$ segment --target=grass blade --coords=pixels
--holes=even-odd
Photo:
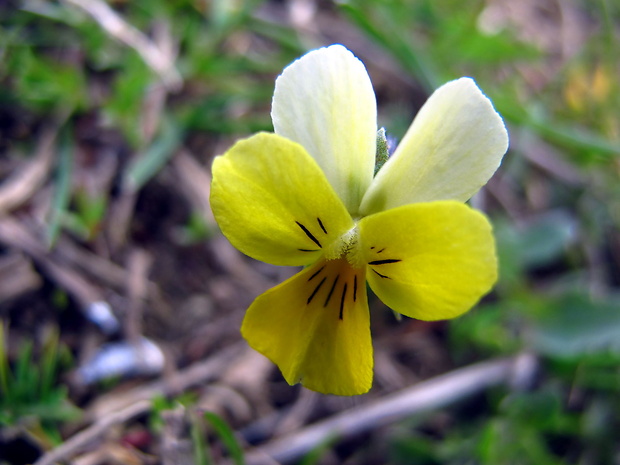
[[[61,229],[62,222],[70,200],[71,190],[70,192],[73,161],[73,147],[71,143],[71,137],[69,129],[65,128],[60,135],[59,162],[56,173],[55,186],[49,222],[47,230],[47,242],[50,249],[57,239]]]
[[[243,452],[232,430],[222,418],[211,412],[205,412],[203,417],[208,421],[227,449],[232,459],[236,465],[244,465],[245,463]]]
[[[147,149],[130,165],[125,175],[124,184],[127,189],[134,192],[139,190],[143,186],[160,171],[163,167],[172,157],[182,138],[182,132],[177,125],[168,120],[163,120],[162,124],[162,128],[159,135]]]
[[[7,344],[6,339],[4,325],[0,323],[0,390],[1,398],[7,399],[9,394],[9,372],[8,355],[6,349]]]
[[[210,465],[214,462],[210,457],[209,446],[205,438],[205,431],[199,417],[198,417],[192,413],[190,416],[190,432],[193,448],[194,463],[197,465]]]

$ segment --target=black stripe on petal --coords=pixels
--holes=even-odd
[[[317,275],[321,273],[321,272],[325,267],[325,265],[324,265],[308,278],[308,281],[310,281],[316,277]]]
[[[302,230],[307,236],[309,238],[319,247],[322,248],[321,244],[317,239],[304,225],[297,221],[295,221],[295,222]]]
[[[384,275],[380,273],[373,269],[371,270],[380,277],[386,279],[392,279],[388,277],[390,276],[388,276]]]
[[[339,279],[339,275],[337,275],[334,281],[326,299],[324,305],[326,308],[332,296],[337,283]]]
[[[313,299],[321,287],[324,283],[326,281],[327,277],[323,277],[323,278],[318,284],[311,294],[307,300],[307,304],[309,304]]]
[[[402,261],[399,259],[386,259],[382,260],[378,260],[372,261],[367,264],[371,265],[381,265],[385,264],[396,263]]]
[[[344,305],[347,289],[347,283],[345,283],[343,289],[342,295],[341,298],[339,314],[339,319],[342,320],[343,318],[343,313]]]

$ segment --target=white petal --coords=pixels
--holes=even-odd
[[[488,98],[484,95],[471,78],[462,78],[447,83],[434,92],[419,112],[394,154],[385,164],[374,179],[362,202],[361,213],[366,215],[406,204],[439,200],[453,200],[466,201],[482,187],[497,169],[508,147],[508,136],[504,123]]]
[[[308,53],[287,67],[276,81],[271,114],[276,133],[301,144],[315,159],[324,171],[329,181],[352,215],[356,215],[362,198],[372,180],[376,147],[376,100],[370,79],[364,65],[349,51],[341,45],[331,45]]]

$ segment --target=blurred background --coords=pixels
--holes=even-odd
[[[615,0],[425,0],[331,1],[295,0],[9,1],[0,1],[0,464],[208,464],[215,463],[620,465],[620,4]],[[285,66],[311,48],[341,42],[366,64],[377,94],[380,125],[398,140],[432,90],[450,79],[471,75],[503,115],[510,133],[510,148],[499,171],[472,203],[490,216],[496,230],[501,277],[494,291],[467,315],[450,322],[399,321],[376,298],[370,297],[375,355],[375,383],[369,394],[353,398],[320,395],[285,383],[276,367],[247,347],[238,332],[244,311],[257,295],[297,271],[270,266],[242,256],[220,235],[208,205],[211,159],[253,131],[272,130],[269,112],[275,78]]]

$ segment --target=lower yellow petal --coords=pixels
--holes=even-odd
[[[411,204],[366,217],[359,222],[360,255],[368,265],[367,278],[370,286],[380,299],[392,309],[407,316],[423,320],[436,320],[453,318],[469,310],[486,293],[491,289],[497,278],[497,266],[494,240],[490,224],[484,215],[459,202],[449,201],[439,201],[429,203]]]
[[[328,394],[353,395],[365,393],[371,388],[373,361],[369,315],[363,269],[353,269],[345,258],[335,260],[320,261],[258,297],[247,311],[241,330],[244,337],[253,348],[266,356],[278,365],[284,377],[289,384],[301,383],[309,389]]]

